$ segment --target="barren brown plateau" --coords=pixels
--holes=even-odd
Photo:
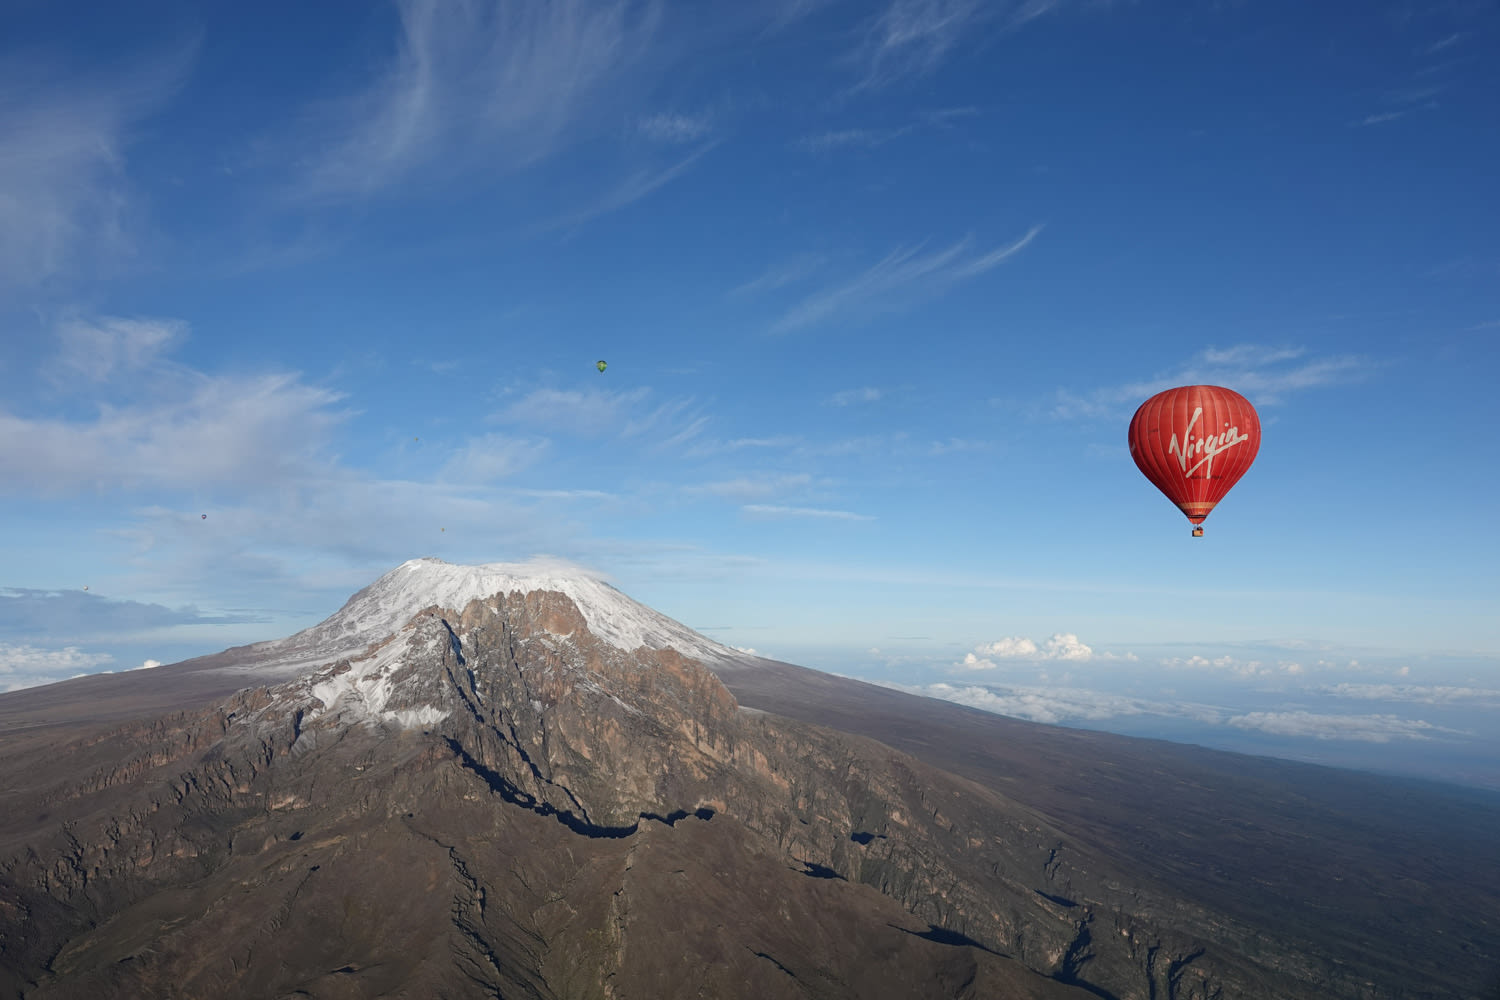
[[[755,657],[709,669],[670,650],[620,651],[594,638],[571,600],[535,591],[424,611],[379,647],[402,643],[388,710],[438,709],[443,718],[408,727],[326,708],[304,680],[246,688],[242,649],[130,675],[95,676],[0,696],[0,997],[51,998],[899,998],[1030,998],[1054,1000],[1500,1000],[1500,798],[1486,793],[1017,721]],[[316,672],[325,682],[356,666],[357,656]]]

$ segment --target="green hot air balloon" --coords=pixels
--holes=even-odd
[[[597,369],[601,373],[605,372],[607,365],[606,361],[600,359],[596,364]]]

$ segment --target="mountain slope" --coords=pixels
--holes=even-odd
[[[1429,834],[1430,865],[1406,860],[1381,877],[1365,837],[1351,865],[1334,846],[1294,837],[1297,816],[1327,817],[1278,788],[1276,762],[1230,789],[1241,805],[1177,787],[1232,779],[1218,757],[1144,741],[1024,724],[728,651],[590,579],[547,590],[546,578],[416,560],[381,578],[326,623],[284,640],[116,679],[115,694],[138,686],[129,725],[77,698],[0,696],[0,996],[526,996],[1113,997],[1118,1000],[1479,997],[1492,925],[1482,902],[1494,873],[1473,870],[1494,852],[1458,832],[1490,814],[1446,812],[1458,829]],[[1293,848],[1303,859],[1287,869],[1326,897],[1266,903],[1291,889],[1275,869]],[[1465,909],[1449,916],[1435,897],[1391,892],[1415,876]],[[1392,920],[1327,910],[1380,899],[1391,905]],[[1399,933],[1422,917],[1444,933],[1413,947]],[[177,696],[197,705],[154,719],[141,707]],[[203,691],[245,681],[257,685],[212,702]],[[674,646],[712,652],[713,672]],[[1273,820],[1247,826],[1259,804]],[[1467,883],[1442,869],[1468,864]],[[1357,794],[1339,807],[1357,817]]]

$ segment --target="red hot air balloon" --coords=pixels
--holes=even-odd
[[[1261,431],[1256,411],[1242,395],[1220,386],[1196,385],[1169,389],[1151,397],[1138,408],[1128,429],[1131,455],[1141,472],[1195,524],[1193,536],[1202,537],[1201,522],[1249,468],[1260,449]]]

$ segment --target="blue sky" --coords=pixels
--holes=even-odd
[[[304,628],[385,570],[418,554],[476,563],[551,555],[604,571],[625,592],[723,641],[802,663],[1040,719],[1312,757],[1484,770],[1500,699],[1494,381],[1500,359],[1500,110],[1500,6],[1493,2],[1340,3],[788,0],[758,4],[541,3],[65,4],[11,0],[0,50],[0,515],[0,689],[178,659]],[[1262,452],[1198,539],[1130,462],[1124,432],[1134,407],[1158,389],[1198,381],[1235,387],[1259,408]]]

